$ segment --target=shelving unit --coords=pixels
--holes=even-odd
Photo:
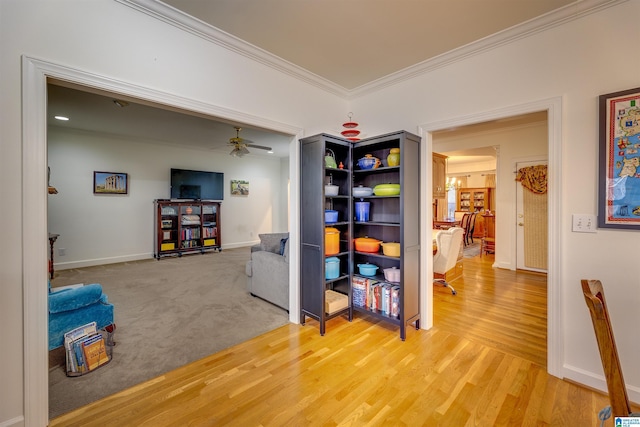
[[[460,188],[457,192],[457,211],[480,212],[491,209],[491,188]]]
[[[210,201],[180,200],[155,200],[155,222],[156,236],[154,246],[154,257],[158,259],[165,256],[181,256],[186,253],[214,251],[221,251],[220,234],[220,202]]]
[[[419,237],[420,195],[419,176],[420,138],[407,132],[397,132],[363,140],[353,146],[354,164],[367,153],[384,160],[391,148],[400,148],[401,161],[399,166],[389,168],[384,161],[381,167],[370,170],[360,170],[354,165],[353,177],[354,185],[374,188],[377,184],[392,183],[400,183],[400,194],[393,196],[374,196],[363,198],[370,202],[369,222],[354,222],[354,238],[369,237],[386,242],[398,242],[400,246],[400,257],[384,256],[382,248],[376,253],[354,251],[354,282],[362,281],[355,278],[371,279],[380,287],[383,304],[376,308],[354,304],[354,310],[386,321],[399,326],[401,340],[406,339],[406,327],[413,322],[418,330],[420,321],[419,300],[419,262],[420,254]],[[374,277],[358,275],[357,264],[370,263],[379,267]],[[383,269],[393,267],[400,268],[400,283],[392,283],[385,280]],[[354,198],[354,205],[360,198]],[[386,305],[387,298],[392,300]],[[367,298],[367,303],[373,298]],[[389,294],[386,298],[385,291]],[[394,309],[394,301],[397,305]]]
[[[305,323],[306,317],[313,318],[319,322],[321,336],[325,333],[327,320],[345,314],[351,321],[353,314],[351,302],[351,279],[353,260],[351,249],[352,234],[351,173],[351,142],[325,134],[321,134],[301,140],[300,184],[301,198],[301,249],[300,253],[301,289],[301,324]],[[339,235],[338,253],[326,253],[327,241],[327,227],[338,229]],[[334,256],[340,260],[338,277],[326,279],[326,259]],[[343,297],[346,301],[346,306],[334,311],[331,306],[331,301],[327,301],[327,291],[338,292],[331,297]],[[338,221],[330,224],[325,223],[325,213],[327,209],[338,211]],[[338,195],[330,196],[325,194],[324,187],[327,183],[339,186]],[[325,159],[326,155],[335,156],[336,164],[342,163],[343,168],[327,167]]]
[[[419,329],[419,261],[420,255],[419,236],[420,196],[419,177],[420,137],[402,131],[365,139],[355,143],[325,134],[301,139],[301,322],[305,324],[305,315],[320,321],[320,334],[325,335],[325,321],[336,315],[347,314],[351,320],[354,310],[399,326],[401,339],[406,339],[406,327],[412,323]],[[324,209],[338,210],[338,222],[329,225],[340,230],[340,252],[336,256],[340,258],[340,277],[330,280],[325,279],[325,230]],[[400,257],[386,256],[382,251],[371,253],[355,251],[354,238],[366,236],[386,242],[398,242],[400,246]],[[400,183],[400,195],[388,196],[352,197],[352,187],[360,185],[372,188],[381,183]],[[330,315],[325,310],[325,294],[326,290],[334,290],[348,296],[349,306]],[[372,291],[364,295],[361,287],[354,294],[353,282],[360,283],[369,278],[369,284],[379,287],[379,296],[395,303],[373,307],[367,303],[374,297]],[[382,161],[382,166],[371,170],[358,170],[357,161],[368,153]],[[369,222],[355,221],[355,203],[361,200],[370,202]],[[328,148],[335,152],[337,162],[342,162],[345,167],[341,170],[326,167],[323,160]],[[359,275],[357,265],[361,263],[376,264],[379,274],[372,277]],[[400,283],[389,283],[384,279],[383,268],[400,268]],[[400,148],[400,166],[387,167],[386,159],[391,148]],[[327,197],[322,190],[329,177],[339,188],[339,196]]]

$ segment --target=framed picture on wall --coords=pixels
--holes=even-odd
[[[599,189],[598,226],[602,228],[640,229],[640,88],[627,90],[599,96],[599,135],[600,143],[599,166]]]
[[[249,182],[244,180],[231,180],[231,195],[240,195],[244,196],[249,195]]]
[[[93,190],[93,194],[128,194],[128,174],[126,173],[106,172],[94,171]]]

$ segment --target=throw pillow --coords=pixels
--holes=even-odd
[[[285,249],[286,243],[288,239],[289,238],[284,238],[280,240],[280,247],[279,254],[282,256],[284,256]]]

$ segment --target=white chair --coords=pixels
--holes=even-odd
[[[453,268],[456,264],[461,248],[463,240],[464,229],[460,227],[453,227],[446,230],[439,231],[436,235],[436,239],[437,251],[434,257],[433,263],[434,275],[434,282],[450,288],[453,295],[458,294],[455,290],[445,279],[446,272]]]

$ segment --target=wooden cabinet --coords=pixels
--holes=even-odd
[[[442,199],[447,199],[446,182],[446,162],[447,156],[437,153],[432,153],[432,171],[433,193],[433,198]]]
[[[221,250],[220,235],[220,202],[179,200],[180,201],[164,200],[157,200],[154,202],[155,208],[155,227],[156,231],[154,256],[158,259],[164,256],[181,256],[185,253],[198,252],[202,253],[213,250],[217,251]]]
[[[351,171],[352,167],[352,143],[343,139],[324,134],[301,139],[300,156],[300,215],[301,219],[300,232],[300,271],[301,323],[305,324],[305,318],[309,317],[318,321],[321,335],[325,334],[325,322],[334,317],[346,314],[351,321],[353,313],[351,303],[351,278],[353,263],[353,255],[351,251],[352,229],[352,201],[351,197],[352,179]],[[338,195],[327,194],[324,187],[328,184],[338,186]],[[336,221],[326,221],[326,210],[338,215]],[[343,168],[327,166],[343,164]]]
[[[319,320],[321,335],[325,332],[325,321],[335,315],[348,314],[351,318],[354,310],[399,326],[401,339],[405,339],[407,326],[412,323],[419,329],[419,274],[420,248],[419,244],[420,190],[419,170],[420,137],[402,131],[365,139],[355,143],[325,134],[301,139],[301,321],[304,325],[305,316]],[[340,261],[340,275],[335,279],[327,279],[325,264],[329,255],[325,253],[326,225],[323,211],[329,207],[338,212],[338,222],[329,225],[340,232],[339,252],[335,255]],[[364,237],[399,244],[399,256],[386,256],[381,246],[376,252],[356,251],[354,239]],[[381,160],[386,158],[391,148],[400,148],[400,165],[388,167],[385,162],[375,169],[359,169],[358,160],[369,154]],[[352,197],[353,189],[361,185],[373,189],[377,184],[400,184],[400,194]],[[327,291],[336,291],[349,297],[348,309],[329,314],[325,308]],[[346,170],[342,171],[326,168],[323,160],[328,147],[334,151],[337,163],[343,162]],[[328,175],[339,188],[339,196],[328,197],[322,190]],[[400,271],[399,283],[385,280],[384,269],[394,267]],[[364,264],[377,267],[375,275],[361,275],[359,266]],[[368,208],[369,218],[356,217],[356,206]]]
[[[492,188],[461,188],[457,190],[457,211],[474,212],[483,212],[491,209],[491,192]]]

